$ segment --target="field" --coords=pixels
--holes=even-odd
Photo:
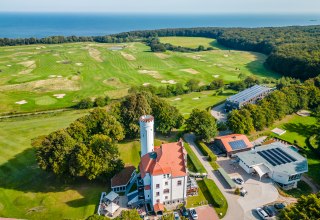
[[[207,109],[207,108],[224,100],[231,95],[235,94],[235,92],[231,90],[224,90],[222,94],[218,94],[217,95],[215,91],[209,91],[195,92],[165,99],[171,104],[171,105],[177,107],[182,114],[186,115],[190,114],[193,108],[203,109]]]
[[[160,42],[163,43],[169,43],[173,45],[178,46],[190,48],[197,48],[201,45],[205,47],[205,48],[209,47],[213,47],[215,49],[224,49],[226,48],[220,45],[219,45],[215,39],[199,37],[160,37]]]
[[[1,104],[0,113],[37,111],[63,108],[71,106],[78,102],[81,98],[88,97],[92,98],[103,95],[108,95],[113,98],[118,98],[124,96],[131,85],[146,85],[151,84],[156,86],[172,84],[179,82],[183,83],[192,78],[198,78],[202,84],[207,84],[215,78],[222,78],[227,82],[239,80],[237,76],[241,73],[248,75],[255,75],[259,77],[277,77],[279,76],[265,69],[263,63],[267,56],[257,53],[229,50],[221,50],[215,46],[215,50],[196,53],[181,53],[168,51],[164,53],[151,53],[150,48],[143,44],[138,43],[112,44],[84,43],[74,43],[55,45],[35,45],[4,47],[0,47],[0,96]],[[193,38],[179,38],[178,42],[187,43],[191,41],[195,44],[212,44],[213,39]]]

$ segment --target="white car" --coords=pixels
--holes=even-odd
[[[189,211],[191,216],[194,220],[198,219],[198,216],[195,209],[193,208],[189,209]]]
[[[266,219],[270,216],[261,208],[256,208],[256,211],[261,218],[265,220]]]
[[[244,184],[244,180],[238,177],[239,178],[233,178],[234,182],[240,185],[243,185]]]
[[[180,216],[179,216],[178,212],[173,212],[174,216],[174,220],[180,220]]]

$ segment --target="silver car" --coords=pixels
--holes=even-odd
[[[269,217],[267,213],[261,208],[256,208],[256,211],[259,216],[263,219],[265,220],[266,219]]]

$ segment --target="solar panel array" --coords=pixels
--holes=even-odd
[[[233,150],[237,150],[246,148],[247,147],[246,143],[242,140],[237,140],[235,141],[229,142],[229,144]]]
[[[281,149],[279,148],[274,148],[272,149],[265,150],[261,151],[258,151],[257,153],[271,164],[274,166],[280,165],[297,161],[296,159],[291,156]]]
[[[231,96],[227,99],[228,101],[235,102],[239,103],[247,101],[258,96],[263,93],[268,91],[271,90],[270,88],[258,85],[256,85],[243,91],[235,95]]]

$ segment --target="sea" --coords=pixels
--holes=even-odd
[[[38,38],[50,36],[69,36],[73,35],[78,36],[99,36],[129,31],[136,30],[149,30],[165,28],[212,27],[276,27],[285,26],[308,25],[320,25],[320,14],[228,14],[180,14],[176,15],[170,14],[121,14],[99,13],[95,14],[91,13],[14,13],[1,13],[0,15],[0,38],[19,38],[36,37]]]

